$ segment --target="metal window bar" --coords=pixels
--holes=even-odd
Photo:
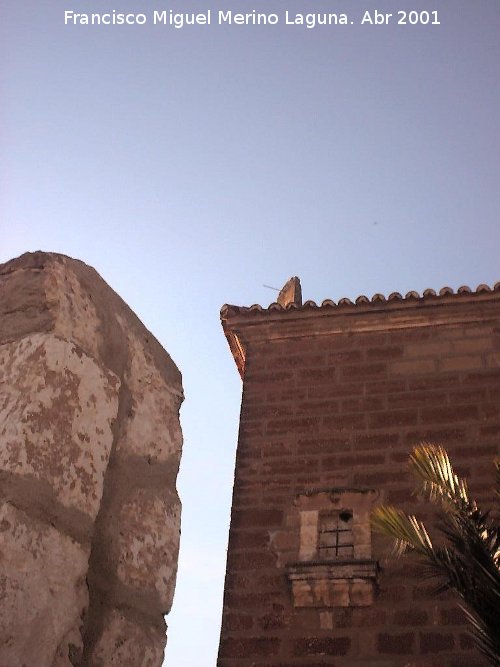
[[[354,556],[354,548],[352,526],[352,514],[342,513],[342,515],[320,517],[319,533],[318,538],[318,556],[323,559],[352,559]]]

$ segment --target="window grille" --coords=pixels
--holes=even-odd
[[[352,528],[353,516],[352,511],[344,511],[337,514],[329,514],[320,516],[319,523],[318,548],[318,555],[320,559],[327,559],[348,560],[354,558],[354,545]]]

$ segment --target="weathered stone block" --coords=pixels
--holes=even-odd
[[[156,667],[162,664],[164,639],[166,629],[162,623],[158,625],[149,625],[127,617],[115,608],[107,612],[103,624],[105,628],[93,650],[91,663],[92,667],[121,667],[125,665],[134,665],[134,667]]]
[[[163,616],[171,607],[176,575],[181,505],[175,487],[182,442],[178,411],[183,398],[180,373],[166,352],[126,305],[90,267],[64,256],[39,252],[26,255],[0,266],[0,498],[5,516],[1,526],[1,582],[5,603],[0,611],[0,666],[53,667],[93,667],[116,664],[125,667],[160,667],[166,640]]]
[[[3,502],[0,507],[0,599],[0,665],[7,667],[18,665],[51,667],[62,639],[72,633],[75,649],[80,650],[82,643],[83,615],[88,603],[88,594],[85,578],[87,570],[89,550],[53,527],[33,519],[9,503]]]
[[[352,606],[369,606],[373,604],[374,600],[374,587],[372,581],[360,580],[354,580],[351,585],[350,598]]]
[[[178,417],[179,401],[179,388],[175,386],[160,371],[151,355],[144,346],[144,341],[135,335],[128,333],[127,340],[130,364],[125,373],[126,386],[131,393],[132,401],[127,417],[123,434],[116,446],[121,455],[134,455],[147,457],[149,461],[164,463],[172,459],[178,464],[182,436]],[[118,320],[123,331],[127,332],[127,324],[120,316]]]
[[[139,489],[122,508],[118,517],[119,539],[119,554],[117,576],[124,585],[137,589],[142,593],[149,591],[158,596],[163,613],[169,612],[174,591],[179,541],[180,504],[177,497],[159,498],[149,490]]]
[[[116,375],[91,358],[72,342],[62,340],[51,334],[30,334],[17,341],[0,346],[0,391],[2,398],[0,405],[0,435],[2,442],[0,453],[0,469],[12,475],[33,478],[38,482],[48,484],[54,492],[58,502],[65,506],[82,512],[93,520],[96,516],[101,502],[104,478],[113,441],[112,427],[118,413],[118,393],[120,382]]]

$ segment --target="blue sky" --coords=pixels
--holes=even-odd
[[[186,398],[181,414],[185,443],[178,486],[183,503],[182,545],[176,597],[169,620],[168,667],[212,667],[216,662],[241,384],[218,321],[222,303],[269,305],[276,295],[262,285],[281,287],[291,275],[301,276],[304,298],[317,300],[449,286],[492,284],[499,280],[500,162],[500,6],[497,0],[438,0],[434,2],[399,0],[304,0],[156,2],[149,0],[46,0],[3,0],[0,33],[1,146],[0,177],[0,262],[36,248],[61,252],[90,263],[135,311],[173,357],[183,374]],[[278,26],[196,26],[177,30],[163,26],[64,26],[64,10],[100,12],[112,10],[151,14],[156,9],[203,12],[220,10],[275,12],[281,16]],[[311,29],[283,24],[285,12],[346,12],[353,25]],[[396,25],[397,10],[438,11],[440,26]],[[363,12],[376,9],[396,15],[388,26],[360,25]]]

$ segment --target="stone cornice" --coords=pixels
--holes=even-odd
[[[305,337],[352,333],[379,332],[421,327],[456,326],[497,319],[500,300],[500,282],[493,289],[487,288],[473,292],[462,291],[455,294],[450,291],[438,295],[434,293],[419,297],[413,292],[405,297],[391,295],[388,300],[359,298],[356,303],[342,301],[337,305],[329,301],[324,302],[320,307],[312,302],[306,302],[302,307],[283,308],[270,306],[267,310],[260,307],[243,308],[238,306],[224,305],[221,310],[221,322],[232,353],[241,376],[244,370],[246,351],[249,344]]]

